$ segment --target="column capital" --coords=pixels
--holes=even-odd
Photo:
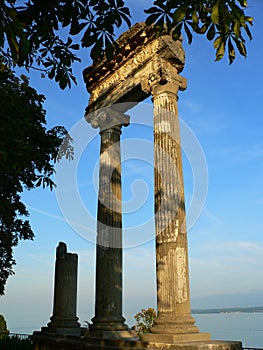
[[[141,81],[141,87],[144,92],[150,93],[154,96],[161,92],[169,92],[177,95],[178,90],[185,90],[187,86],[187,79],[179,75],[177,69],[173,66],[167,61],[162,60],[156,63],[155,70],[148,74],[144,75]]]
[[[93,128],[99,128],[101,132],[108,129],[121,129],[122,126],[128,126],[130,122],[130,118],[128,115],[124,114],[123,113],[113,109],[112,107],[107,107],[100,109],[86,115],[85,116],[87,122],[91,124]]]

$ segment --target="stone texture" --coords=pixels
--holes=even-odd
[[[138,23],[133,27],[122,35],[116,44],[119,46],[118,52],[110,62],[105,59],[99,61],[84,70],[83,74],[87,89],[90,94],[90,98],[86,114],[90,113],[100,108],[122,102],[125,102],[127,107],[129,102],[138,102],[150,95],[141,89],[141,85],[142,77],[150,73],[158,72],[158,64],[163,58],[167,62],[171,63],[179,72],[183,69],[184,63],[184,52],[182,48],[181,41],[174,41],[170,35],[166,35],[156,38],[155,32],[152,27],[148,27],[143,23]]]
[[[144,341],[131,341],[108,339],[89,339],[85,337],[51,337],[40,334],[34,336],[34,346],[35,350],[93,350],[97,349],[122,350],[134,349],[139,350],[158,350],[156,349],[165,350],[242,350],[242,346],[241,342],[227,341],[229,342],[219,341],[211,341],[175,343],[148,343]]]
[[[98,114],[93,113],[88,120],[94,127],[99,127],[101,137],[100,160],[99,185],[97,220],[96,268],[96,279],[95,314],[89,327],[88,336],[94,338],[117,338],[128,339],[132,338],[137,339],[136,334],[129,330],[122,315],[122,207],[121,184],[121,165],[120,142],[121,129],[123,125],[127,126],[130,118],[110,108],[106,108]]]
[[[80,324],[76,321],[78,321],[76,314],[77,292],[77,272],[78,258],[77,254],[68,253],[66,243],[60,242],[56,250],[55,274],[54,287],[54,291],[53,314],[47,327],[42,327],[42,332],[59,334],[80,335]]]
[[[157,305],[158,315],[151,330],[151,334],[146,335],[145,340],[170,342],[207,340],[211,338],[208,333],[200,334],[198,328],[194,325],[195,321],[190,312],[189,276],[188,267],[188,254],[184,191],[180,137],[180,131],[177,102],[178,98],[178,90],[186,90],[186,80],[178,74],[178,70],[168,62],[161,61],[157,72],[150,72],[142,84],[144,91],[148,91],[153,95],[154,111],[154,132],[155,200],[156,260],[157,286]]]

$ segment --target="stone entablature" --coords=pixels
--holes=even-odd
[[[170,35],[163,35],[157,38],[155,32],[152,27],[148,27],[143,23],[139,23],[122,35],[117,42],[119,48],[118,54],[114,56],[114,59],[109,62],[104,58],[85,69],[83,73],[88,92],[91,94],[87,110],[87,114],[99,108],[122,102],[139,102],[146,98],[150,93],[145,91],[141,88],[142,78],[149,75],[149,72],[158,74],[160,70],[168,72],[165,76],[169,75],[169,69],[164,69],[168,65],[180,73],[184,66],[185,58],[181,40],[174,41]]]

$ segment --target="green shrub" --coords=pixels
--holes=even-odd
[[[27,339],[22,339],[18,337],[20,336],[7,336],[1,339],[0,340],[0,349],[3,350],[33,350],[33,346],[32,342],[29,338]]]
[[[150,329],[153,325],[155,317],[156,319],[157,314],[154,308],[149,308],[147,309],[143,309],[138,313],[134,316],[135,320],[136,320],[137,324],[132,327],[138,334],[146,333],[150,332]]]
[[[3,315],[0,315],[0,339],[6,338],[8,336],[9,332],[8,328],[7,330],[7,325],[5,319]]]

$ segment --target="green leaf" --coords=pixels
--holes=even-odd
[[[183,22],[179,24],[175,27],[175,28],[172,33],[172,37],[174,41],[175,39],[175,41],[179,39],[181,35],[181,33]]]
[[[247,1],[248,0],[238,0],[241,6],[243,7],[247,7],[248,6]]]
[[[216,50],[216,59],[214,60],[218,61],[221,60],[224,55],[225,51],[225,49],[226,39],[222,36],[221,35],[215,39],[214,43],[214,47]]]
[[[105,46],[106,56],[109,61],[113,58],[114,48],[114,47],[111,40],[106,36],[105,41]]]
[[[92,48],[91,51],[90,55],[92,59],[96,61],[99,57],[101,54],[103,50],[103,41],[102,37],[100,37]]]
[[[81,40],[82,46],[83,47],[89,47],[96,43],[97,35],[92,33],[90,29],[87,29],[84,34]]]
[[[79,44],[74,44],[68,47],[71,49],[74,50],[79,50]]]
[[[85,27],[88,24],[86,23],[79,23],[75,21],[72,21],[71,26],[69,33],[71,35],[76,35],[80,33]]]
[[[218,61],[222,59],[224,55],[225,51],[225,45],[223,42],[218,48],[216,52],[216,61]]]
[[[234,29],[233,30],[236,37],[239,38],[240,36],[240,23],[239,22],[235,22]]]
[[[253,39],[252,35],[247,25],[246,24],[242,26],[244,27],[244,28],[247,34],[247,35],[251,41]]]
[[[146,21],[146,25],[150,25],[156,22],[160,15],[160,13],[154,13],[156,14],[151,14],[151,15],[147,17]]]
[[[208,27],[208,24],[207,23],[203,24],[203,25],[199,30],[199,34],[203,34],[207,31]]]
[[[211,16],[212,22],[216,24],[220,23],[219,22],[219,0],[217,0],[212,7]]]
[[[228,55],[230,64],[232,64],[235,59],[235,51],[232,43],[231,38],[229,38],[228,43]]]
[[[67,41],[65,45],[68,46],[70,46],[72,43],[72,38],[68,37]]]
[[[53,79],[55,75],[56,71],[56,69],[54,66],[48,74],[48,78],[51,79]]]
[[[191,32],[189,28],[185,22],[184,24],[184,29],[186,33],[188,40],[188,44],[191,44],[192,43],[192,39],[193,37]]]
[[[121,8],[122,7],[124,6],[124,1],[122,0],[117,0],[117,7]]]
[[[246,57],[247,55],[245,44],[240,40],[242,39],[238,39],[234,37],[233,38],[233,39],[239,52],[242,56]]]
[[[66,77],[68,76],[62,75],[61,75],[59,79],[59,85],[62,90],[63,90],[67,87],[68,83],[70,88],[70,83],[68,78]]]
[[[252,26],[254,19],[253,17],[246,16],[245,19],[245,21],[249,22]]]
[[[143,11],[147,14],[153,14],[160,13],[160,9],[156,7],[152,7]]]
[[[93,6],[97,5],[97,0],[90,0],[89,2],[89,6]]]
[[[121,10],[120,14],[121,18],[125,21],[129,28],[131,27],[131,22],[129,16],[131,15],[128,16],[125,12],[124,14]]]
[[[36,183],[35,184],[36,188],[37,187],[41,186],[42,181],[42,177],[39,177]]]
[[[212,23],[209,28],[206,37],[207,35],[207,39],[210,41],[214,39],[216,33],[215,29],[215,25]]]
[[[173,20],[175,24],[179,23],[180,22],[185,18],[186,14],[186,10],[182,8],[178,8],[174,13],[173,16]]]
[[[193,11],[192,17],[193,27],[194,29],[198,28],[199,21],[199,17],[198,16],[197,11]]]
[[[43,66],[47,68],[48,67],[52,66],[54,63],[51,61],[45,61],[47,62],[43,62]]]
[[[237,18],[240,22],[243,16],[244,18],[244,13],[242,9],[235,4],[236,3],[229,2],[229,5],[232,10],[234,15],[236,18],[236,20]]]
[[[223,39],[221,35],[217,37],[214,41],[214,47],[215,49],[219,48],[219,47],[222,43]]]

